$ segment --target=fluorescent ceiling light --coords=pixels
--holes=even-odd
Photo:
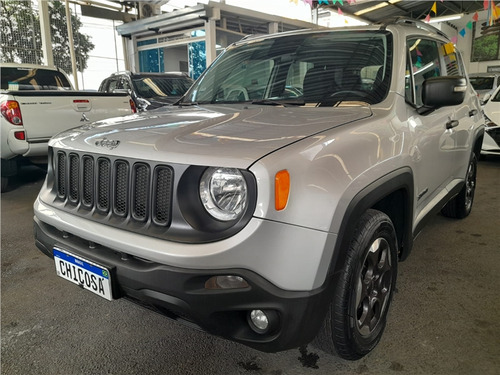
[[[354,15],[359,16],[384,7],[388,6],[388,5],[397,3],[401,1],[402,0],[389,0],[391,1],[387,1],[379,2],[378,4],[368,8],[366,8],[354,13]]]
[[[443,22],[447,21],[456,20],[461,18],[465,15],[462,13],[461,14],[457,14],[446,16],[431,18],[429,22],[427,23],[432,23]]]

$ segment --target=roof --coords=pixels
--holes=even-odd
[[[473,13],[484,9],[483,1],[420,1],[398,0],[381,1],[361,0],[355,2],[345,1],[328,1],[328,6],[323,2],[319,6],[317,0],[313,0],[313,4],[322,8],[336,11],[340,8],[345,16],[352,16],[370,23],[378,23],[383,21],[390,17],[403,17],[422,20],[429,14],[433,17],[439,17],[465,13]],[[430,10],[436,3],[436,14]]]

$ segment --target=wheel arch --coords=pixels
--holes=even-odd
[[[335,274],[341,270],[346,258],[346,252],[357,224],[361,216],[370,208],[378,210],[387,214],[393,223],[395,229],[398,242],[398,249],[400,261],[406,259],[410,252],[413,244],[413,239],[412,226],[414,191],[413,173],[409,167],[405,167],[388,174],[375,181],[357,193],[347,206],[338,234],[338,238],[336,242],[330,267],[329,274]]]

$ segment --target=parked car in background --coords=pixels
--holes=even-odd
[[[491,94],[500,84],[500,74],[494,73],[476,73],[470,75],[469,78],[472,85],[478,94],[481,101],[483,101],[486,94]]]
[[[186,73],[180,72],[154,73],[134,73],[127,71],[113,74],[104,80],[99,87],[99,91],[108,93],[117,92],[126,92],[130,94],[139,110],[149,110],[158,108],[165,105],[172,104],[179,100],[190,87],[194,81]]]
[[[492,95],[488,94],[485,95],[484,100],[483,110],[487,126],[484,137],[481,152],[481,156],[490,155],[500,155],[500,85],[493,93]]]
[[[135,104],[127,93],[111,94],[74,90],[65,73],[61,70],[54,67],[24,64],[6,63],[1,65],[0,117],[1,137],[1,187],[2,193],[7,187],[9,178],[17,174],[20,165],[26,163],[47,164],[48,140],[57,133],[94,121],[131,114],[136,111]]]

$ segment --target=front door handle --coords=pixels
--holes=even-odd
[[[459,121],[457,120],[452,120],[450,119],[446,124],[446,129],[450,129],[455,127],[459,125]]]
[[[469,111],[469,117],[473,117],[474,116],[478,113],[477,109],[472,109],[474,110]]]

